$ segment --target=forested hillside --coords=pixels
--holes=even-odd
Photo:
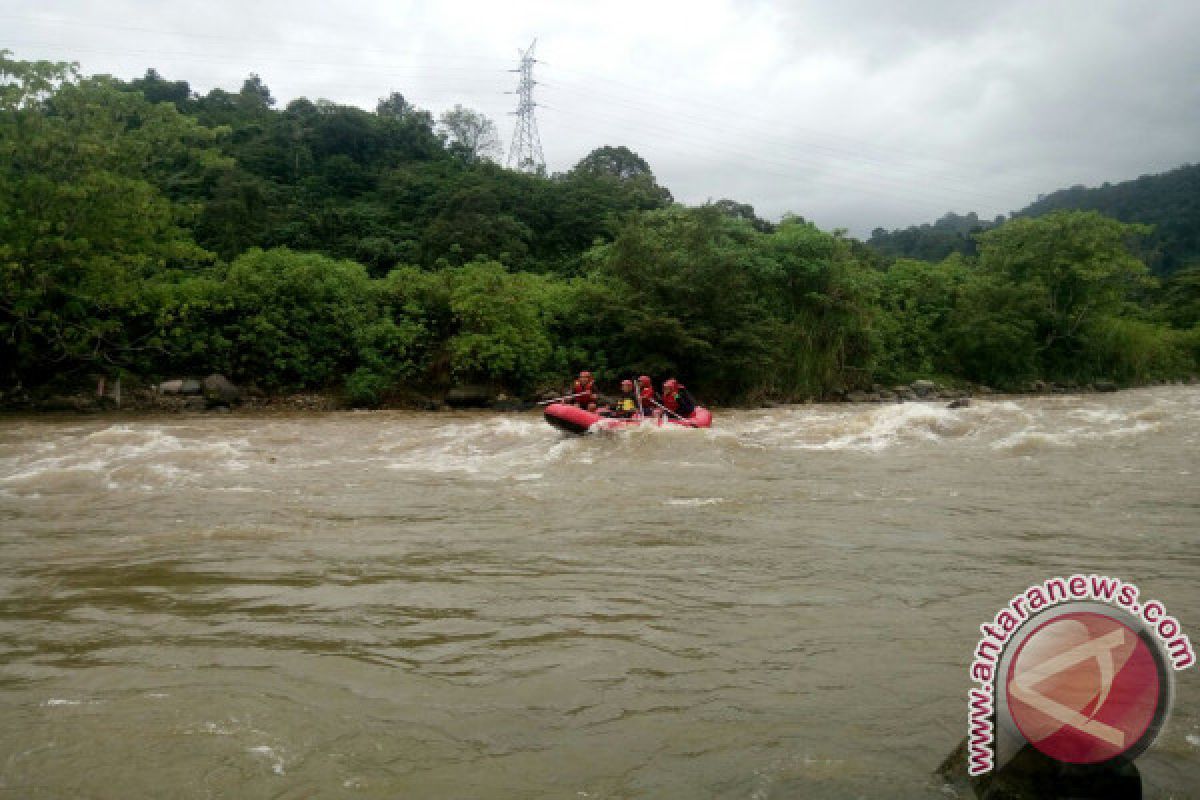
[[[1012,217],[1040,217],[1055,211],[1072,210],[1096,211],[1124,222],[1151,225],[1152,229],[1135,247],[1156,275],[1168,276],[1186,266],[1200,264],[1200,165],[1186,165],[1158,175],[1144,175],[1134,180],[1092,188],[1077,186],[1040,196],[1037,201],[1014,213]],[[973,235],[1004,223],[1004,216],[991,220],[982,220],[973,212],[963,216],[950,213],[933,223],[890,231],[879,229],[873,231],[868,243],[886,256],[941,260],[952,253],[973,254],[975,246]]]
[[[1137,382],[1186,376],[1196,370],[1198,286],[1194,271],[1180,270],[1166,287],[1151,275],[1134,246],[1151,231],[1092,212],[1061,212],[1009,221],[971,239],[976,219],[956,218],[941,227],[971,245],[890,263],[860,243],[790,216],[773,225],[732,199],[693,208],[678,205],[638,155],[619,145],[600,145],[564,174],[530,176],[495,164],[497,134],[490,120],[459,106],[436,117],[392,93],[372,111],[300,98],[279,109],[264,82],[252,75],[236,93],[216,89],[203,96],[150,70],[137,80],[81,76],[72,65],[20,61],[0,52],[0,351],[6,399],[21,398],[118,374],[147,380],[219,372],[268,392],[333,389],[360,406],[409,401],[465,383],[484,383],[523,396],[561,384],[566,374],[586,366],[607,382],[630,374],[677,375],[709,402],[792,400],[923,377],[1017,387],[1033,380]]]

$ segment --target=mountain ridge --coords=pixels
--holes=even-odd
[[[1094,210],[1124,222],[1153,225],[1154,229],[1136,247],[1155,274],[1166,276],[1200,260],[1200,164],[1188,163],[1161,173],[1142,175],[1134,179],[1117,183],[1106,182],[1097,187],[1073,186],[1042,195],[1021,210],[989,220],[980,218],[975,212],[962,215],[950,211],[933,223],[892,230],[875,228],[865,243],[886,256],[938,261],[955,252],[971,255],[975,252],[974,234],[996,227],[1007,219],[1021,217],[1038,217],[1060,210]]]

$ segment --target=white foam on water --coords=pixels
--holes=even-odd
[[[386,442],[377,448],[383,455],[382,462],[387,469],[438,474],[461,474],[485,480],[509,479],[516,473],[524,480],[539,480],[544,473],[543,468],[563,458],[578,443],[561,439],[561,435],[540,420],[515,419],[507,416],[480,421],[452,423],[440,426],[419,436]]]
[[[721,504],[725,502],[724,498],[718,497],[709,497],[705,498],[669,498],[664,500],[663,504],[668,506],[697,507]]]
[[[1014,432],[992,443],[992,449],[1009,451],[1018,454],[1027,454],[1048,448],[1070,448],[1084,442],[1132,437],[1160,429],[1160,423],[1139,421],[1132,424],[1109,428],[1071,427],[1054,429],[1053,420],[1042,420],[1028,428]],[[1105,415],[1104,423],[1127,422],[1129,418],[1126,414]]]
[[[249,467],[241,459],[250,444],[244,439],[183,439],[156,425],[143,426],[120,424],[82,435],[73,433],[54,440],[49,447],[41,447],[33,454],[0,460],[0,484],[20,494],[71,492],[99,488],[114,490],[125,488],[151,490],[177,485],[218,470],[244,470]]]
[[[284,775],[285,771],[284,767],[285,763],[283,759],[272,747],[264,745],[260,745],[247,748],[248,752],[265,757],[272,762],[271,768],[273,773],[277,775]]]
[[[865,411],[858,408],[832,411],[822,409],[814,412],[792,412],[757,437],[768,445],[787,449],[878,452],[905,441],[937,441],[969,435],[976,426],[971,419],[979,415],[923,403],[887,404]]]

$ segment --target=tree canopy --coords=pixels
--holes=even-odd
[[[105,76],[85,77],[71,64],[20,61],[0,52],[0,359],[10,386],[52,387],[115,371],[152,377],[217,371],[267,390],[340,389],[355,403],[371,404],[481,381],[524,396],[558,384],[566,373],[588,366],[604,381],[633,374],[676,375],[709,401],[795,400],[925,376],[1014,388],[1033,380],[1136,382],[1190,374],[1200,354],[1196,267],[1182,268],[1163,284],[1148,271],[1146,241],[1163,241],[1160,228],[1120,221],[1097,211],[1060,211],[991,221],[948,215],[914,238],[917,258],[888,256],[791,214],[775,224],[731,198],[689,208],[676,203],[641,156],[624,146],[598,146],[564,174],[530,175],[499,166],[495,123],[459,105],[436,118],[392,91],[372,111],[301,97],[280,108],[263,79],[251,74],[236,93],[217,88],[203,95],[152,70],[128,82]]]

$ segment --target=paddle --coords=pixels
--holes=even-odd
[[[587,392],[580,392],[543,401],[539,401],[536,405],[545,405],[552,404],[584,395]]]
[[[650,402],[667,413],[684,423],[690,426],[694,426],[692,422],[684,417],[681,416],[677,413],[672,411],[656,401],[652,400]]]

